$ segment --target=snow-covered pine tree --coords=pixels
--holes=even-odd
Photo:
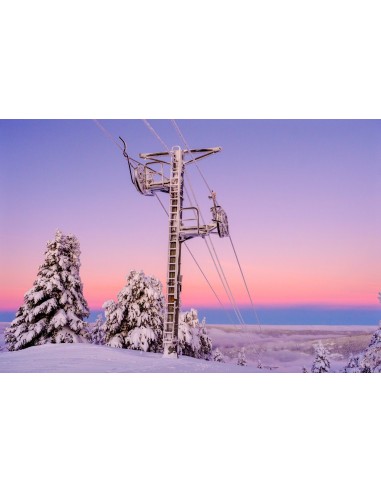
[[[315,359],[312,366],[311,371],[313,373],[325,373],[329,372],[330,368],[330,363],[328,359],[329,352],[324,346],[320,340],[315,346]]]
[[[204,317],[202,321],[199,325],[199,329],[198,334],[200,342],[199,358],[207,360],[211,360],[212,356],[212,341],[209,336],[207,332],[206,325],[206,321]]]
[[[100,345],[104,345],[105,341],[105,333],[103,329],[104,319],[102,315],[100,315],[102,314],[98,315],[95,323],[91,331],[91,340],[92,344]]]
[[[200,323],[197,310],[193,309],[184,313],[180,313],[178,341],[179,341],[179,350],[180,354],[201,359],[210,360],[212,356],[212,342],[207,333],[205,319]]]
[[[372,372],[377,373],[381,373],[381,320],[379,326],[375,333],[373,335],[369,345],[364,351],[355,356],[351,356],[347,366],[345,367],[344,372],[349,372],[370,373]],[[381,303],[381,291],[378,295],[378,299]]]
[[[61,231],[57,231],[54,240],[48,242],[44,262],[39,268],[37,276],[32,288],[24,295],[24,303],[18,310],[15,318],[5,333],[5,340],[9,351],[19,350],[35,345],[39,345],[51,342],[58,343],[87,342],[89,338],[87,324],[84,320],[89,314],[88,306],[83,294],[83,288],[79,273],[80,265],[80,248],[78,239],[73,235],[64,235]]]
[[[128,326],[124,318],[124,314],[127,310],[127,306],[121,307],[113,300],[108,300],[102,306],[105,311],[105,321],[102,327],[105,333],[105,344],[117,348],[126,348],[125,338],[128,333]]]
[[[143,272],[131,271],[128,276],[126,285],[117,295],[118,302],[107,301],[104,305],[106,321],[103,326],[105,333],[105,343],[113,347],[155,352],[161,352],[163,348],[164,302],[161,282],[154,277],[146,276]]]
[[[183,355],[197,358],[200,348],[200,342],[198,336],[198,323],[199,323],[197,311],[193,308],[189,311],[180,313],[179,324],[178,338],[179,348],[179,353]]]
[[[351,353],[349,357],[348,363],[344,370],[345,373],[356,373],[361,372],[359,366],[359,358],[358,354],[357,356]]]
[[[241,366],[246,366],[247,364],[245,350],[244,346],[238,353],[238,359],[237,364]]]
[[[357,355],[357,357],[350,361],[345,369],[345,372],[376,373],[381,373],[381,321],[379,327],[373,335],[369,345],[364,351]]]
[[[214,352],[213,353],[213,361],[218,362],[224,363],[225,361],[223,355],[219,349],[220,348],[216,348]]]

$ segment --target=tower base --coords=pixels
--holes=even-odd
[[[176,345],[172,342],[166,343],[164,341],[164,347],[163,358],[178,358],[178,354]]]

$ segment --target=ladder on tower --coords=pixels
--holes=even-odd
[[[171,169],[170,188],[169,225],[169,238],[167,284],[167,314],[164,328],[163,339],[164,344],[171,352],[171,347],[176,346],[178,334],[177,330],[179,319],[179,299],[181,287],[180,268],[181,245],[179,237],[182,215],[183,190],[181,185],[183,177],[183,168],[182,159],[178,159],[175,150],[173,162]]]

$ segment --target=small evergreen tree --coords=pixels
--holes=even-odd
[[[206,327],[206,321],[204,317],[202,321],[199,325],[198,338],[199,336],[200,343],[199,358],[207,360],[211,360],[212,354],[212,341],[208,335]]]
[[[17,310],[16,317],[5,332],[5,340],[9,351],[20,350],[31,346],[49,343],[68,343],[89,341],[89,335],[87,329],[87,324],[84,320],[89,314],[88,306],[83,294],[83,288],[79,273],[80,265],[80,248],[78,239],[73,235],[65,235],[57,230],[54,240],[47,243],[44,262],[39,268],[37,276],[32,288],[24,295],[24,304]]]
[[[330,363],[328,359],[329,352],[323,345],[320,340],[315,346],[315,359],[312,366],[311,371],[313,373],[325,373],[329,372],[330,368]]]
[[[366,350],[365,350],[356,356],[352,356],[349,361],[347,366],[345,367],[344,372],[351,372],[368,373],[372,372],[381,373],[381,320],[379,326],[375,333],[373,335],[369,345]],[[379,300],[381,303],[381,291],[378,295]]]
[[[100,345],[104,345],[105,343],[105,333],[103,329],[104,319],[102,315],[98,315],[96,321],[92,330],[91,331],[91,341],[93,344]]]
[[[180,313],[179,324],[178,338],[179,348],[179,353],[183,355],[197,358],[200,348],[200,342],[198,336],[198,323],[199,323],[197,311],[192,308],[191,310],[186,312]]]
[[[348,363],[344,370],[345,373],[356,373],[361,372],[359,366],[359,358],[358,354],[357,356],[351,353],[349,357]]]
[[[219,349],[220,348],[216,348],[214,352],[213,353],[213,361],[218,362],[225,363],[225,361],[223,355]]]
[[[302,373],[308,373],[308,369],[307,371],[306,367],[303,366],[302,371]]]
[[[197,310],[192,308],[189,312],[180,313],[179,328],[178,338],[180,354],[201,359],[210,360],[212,356],[212,342],[207,333],[205,319],[200,323]]]
[[[117,348],[126,348],[126,344],[125,339],[128,333],[128,326],[124,318],[126,317],[124,313],[127,308],[120,308],[116,302],[112,300],[108,300],[102,306],[105,310],[105,322],[102,326],[105,333],[105,344]]]
[[[368,347],[356,357],[347,364],[349,365],[345,368],[345,372],[376,373],[381,372],[381,321],[379,327],[373,335]]]
[[[241,366],[246,366],[247,364],[245,350],[244,346],[238,353],[238,359],[237,364]]]
[[[143,272],[131,271],[127,278],[126,285],[117,295],[118,302],[107,301],[104,305],[106,320],[103,326],[105,333],[105,343],[113,347],[155,352],[161,352],[163,348],[164,302],[161,282],[153,277],[146,276]]]

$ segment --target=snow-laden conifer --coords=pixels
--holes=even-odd
[[[207,332],[205,316],[199,325],[199,334],[198,332],[200,343],[199,358],[207,360],[210,360],[212,356],[212,341]]]
[[[362,354],[359,358],[359,362],[360,372],[381,372],[381,321],[379,327],[373,335],[368,347]]]
[[[117,301],[107,301],[104,305],[106,321],[103,326],[105,334],[105,343],[110,346],[120,348],[128,348],[138,350],[156,352],[162,351],[162,345],[164,318],[164,301],[161,282],[154,277],[146,276],[143,272],[131,271],[127,278],[127,283],[117,295]]]
[[[105,333],[103,329],[104,319],[102,315],[100,315],[102,314],[98,315],[95,323],[91,331],[91,341],[93,344],[100,345],[104,345],[105,341]]]
[[[180,313],[179,324],[178,338],[179,346],[179,353],[183,355],[197,358],[197,355],[200,349],[200,344],[198,334],[198,323],[199,323],[197,311],[194,308],[189,311]]]
[[[365,350],[356,356],[352,356],[347,365],[344,372],[375,373],[381,373],[381,321],[379,327],[373,335],[369,345]]]
[[[225,361],[222,352],[218,349],[220,348],[216,348],[214,352],[213,353],[213,361],[218,362],[224,363]]]
[[[238,359],[237,364],[241,366],[246,366],[247,364],[245,350],[244,346],[238,353]]]
[[[372,372],[379,373],[381,372],[381,320],[379,326],[375,333],[373,335],[369,345],[364,351],[354,356],[352,354],[348,363],[343,372],[351,372],[368,373]],[[378,295],[378,299],[381,303],[381,291]]]
[[[355,355],[351,353],[349,356],[348,364],[347,365],[344,369],[344,372],[347,373],[356,373],[361,372],[359,366],[359,355]]]
[[[330,368],[330,363],[328,359],[329,352],[324,346],[320,340],[315,346],[315,359],[312,366],[311,371],[313,373],[325,373],[329,372]]]
[[[210,360],[212,356],[212,342],[208,335],[204,318],[201,323],[198,318],[198,311],[192,308],[190,311],[180,313],[179,328],[178,338],[180,354],[201,359]]]
[[[73,235],[64,235],[61,231],[57,231],[54,240],[48,242],[44,262],[39,268],[37,276],[32,288],[24,295],[24,303],[18,310],[15,318],[5,333],[5,339],[9,350],[13,351],[50,342],[55,343],[89,342],[89,335],[87,329],[87,324],[84,320],[89,314],[88,306],[83,294],[83,288],[79,273],[80,265],[80,248],[78,239]]]

